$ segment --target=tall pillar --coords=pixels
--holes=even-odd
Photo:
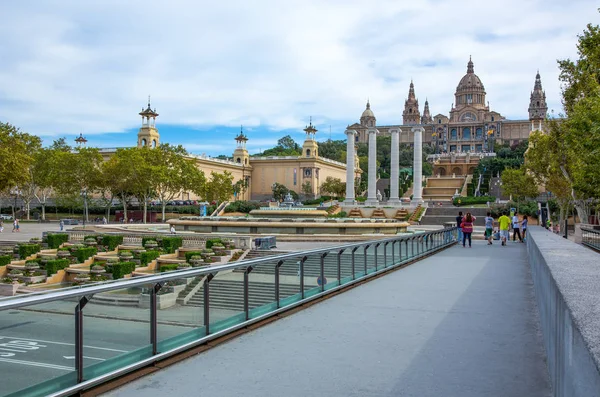
[[[345,133],[347,137],[346,177],[346,194],[345,199],[343,203],[349,205],[355,205],[355,188],[354,184],[355,178],[355,170],[354,168],[355,162],[354,158],[355,154],[355,137],[357,133],[355,130],[346,130]]]
[[[422,126],[416,126],[411,129],[414,134],[414,152],[413,175],[413,198],[410,204],[417,205],[423,203],[422,194],[422,134],[424,130]]]
[[[393,205],[394,204],[399,204],[400,202],[398,194],[399,190],[399,138],[400,130],[397,128],[393,128],[388,131],[391,133],[391,159],[390,182],[390,195],[388,203]]]
[[[368,196],[365,205],[378,205],[376,183],[377,179],[376,154],[377,156],[376,142],[376,138],[378,130],[374,128],[370,128],[368,131],[369,136],[368,151]]]

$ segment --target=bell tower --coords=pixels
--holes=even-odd
[[[249,155],[248,151],[246,147],[246,143],[249,139],[243,134],[243,130],[241,127],[239,135],[234,138],[237,143],[236,148],[234,151],[233,156],[234,162],[248,166],[249,164]]]
[[[139,114],[142,118],[142,125],[139,130],[138,135],[138,147],[147,147],[154,148],[158,146],[160,137],[155,123],[156,119],[159,115],[156,110],[151,108],[150,97],[149,95],[147,108],[142,110]]]
[[[315,139],[315,137],[317,130],[312,124],[312,118],[311,118],[308,126],[304,130],[306,134],[306,138],[303,144],[302,151],[302,157],[309,158],[318,158],[318,144]]]
[[[537,129],[538,130],[542,130],[542,122],[545,118],[548,110],[545,93],[542,88],[541,79],[540,75],[538,70],[535,81],[534,88],[531,94],[530,99],[530,103],[528,111],[529,113],[529,119],[531,122],[531,127],[532,131]]]
[[[413,82],[412,79],[409,88],[409,94],[407,100],[405,101],[405,105],[403,113],[403,125],[415,125],[420,124],[420,116],[418,99],[416,99]]]

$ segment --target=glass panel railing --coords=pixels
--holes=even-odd
[[[185,270],[64,290],[40,295],[0,299],[0,369],[5,378],[0,396],[43,396],[72,387],[77,388],[77,384],[106,374],[194,342],[202,342],[206,336],[235,327],[248,321],[361,278],[390,266],[396,266],[456,242],[456,228],[436,232],[422,233],[408,236],[257,259],[204,269],[194,269],[181,265]],[[598,241],[598,234],[586,231],[585,238],[588,242]]]
[[[22,307],[1,312],[0,317],[0,371],[2,378],[1,396],[45,396],[76,384],[74,332],[73,312],[78,301],[69,299]]]

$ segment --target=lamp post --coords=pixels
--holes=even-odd
[[[14,201],[12,209],[12,213],[13,219],[16,219],[16,211],[17,201],[19,196],[21,192],[18,188],[19,187],[16,187],[12,189],[10,193],[12,195],[14,195]]]
[[[88,212],[87,195],[87,188],[83,188],[81,192],[81,196],[83,197],[84,203],[84,210],[83,219],[84,227],[86,222],[89,222]]]

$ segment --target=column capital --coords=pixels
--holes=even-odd
[[[415,126],[411,128],[411,130],[413,133],[418,132],[423,132],[426,130],[421,126]]]
[[[375,135],[379,134],[379,131],[375,128],[369,128],[368,131],[369,134],[375,134]]]
[[[389,130],[388,130],[390,134],[398,133],[402,132],[401,131],[399,127],[391,127],[393,128],[389,128]]]
[[[356,130],[346,129],[345,132],[346,135],[353,135],[353,136],[357,134],[357,131]]]

